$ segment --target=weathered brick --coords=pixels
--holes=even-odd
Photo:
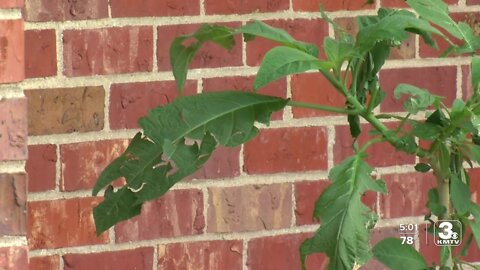
[[[199,1],[179,0],[175,1],[167,0],[144,0],[133,2],[130,0],[111,0],[110,2],[112,13],[112,17],[142,17],[149,16],[149,17],[168,16],[200,15],[200,6]]]
[[[147,115],[148,110],[152,109],[158,106],[165,105],[177,97],[178,93],[175,82],[171,81],[163,81],[161,82],[148,82],[136,83],[114,84],[111,86],[110,101],[110,128],[115,129],[125,129],[138,128],[138,119]],[[187,81],[185,85],[184,95],[188,95],[196,93],[196,81]]]
[[[147,72],[152,70],[153,56],[153,31],[151,27],[147,26],[132,27],[119,27],[98,29],[80,30],[68,30],[64,31],[63,35],[65,75],[70,77],[77,76],[130,73],[135,72]]]
[[[13,8],[22,7],[24,3],[24,1],[22,0],[3,0],[0,4],[0,8]]]
[[[17,20],[0,20],[0,83],[8,83],[22,81],[25,75],[24,68],[24,35],[23,22],[22,18]]]
[[[11,270],[23,270],[28,269],[28,247],[2,247],[0,250],[0,269]]]
[[[67,254],[62,256],[64,263],[64,270],[77,269],[99,269],[99,267],[103,270],[133,269],[140,270],[149,270],[153,268],[153,248],[149,247],[144,247],[130,250],[126,250],[107,252],[83,254]]]
[[[244,145],[244,170],[249,174],[260,174],[280,172],[291,172],[311,170],[322,170],[327,169],[327,130],[323,127],[300,127],[296,128],[289,128],[267,129],[261,130],[259,135]]]
[[[9,160],[23,160],[27,159],[27,100],[24,98],[19,98],[17,99],[0,99],[0,150],[0,161]]]
[[[104,98],[105,92],[102,86],[96,87],[61,88],[51,89],[38,89],[25,91],[25,94],[28,98],[28,125],[29,135],[41,135],[61,133],[96,131],[103,129],[104,123]]]
[[[99,200],[95,198],[76,198],[75,199],[48,201],[37,201],[28,203],[28,233],[27,237],[30,249],[35,249],[56,248],[78,246],[96,244],[105,244],[109,242],[107,232],[97,237],[95,231],[95,227],[92,214],[92,208],[98,204]]]
[[[57,160],[56,149],[57,149],[56,145],[32,145],[28,147],[29,156],[26,165],[26,171],[29,177],[28,182],[28,192],[38,192],[50,190],[55,190],[56,168],[56,164]]]
[[[372,9],[376,8],[374,4],[367,4],[366,1],[348,0],[341,1],[321,0],[293,0],[293,9],[297,11],[307,11],[318,12],[321,5],[327,11],[350,10]]]
[[[154,239],[162,237],[168,237],[201,234],[205,226],[203,207],[203,196],[201,190],[175,190],[167,193],[157,200],[151,201],[144,204],[140,215],[122,223],[117,224],[115,228],[116,242],[123,242]]]
[[[203,79],[203,92],[213,92],[225,90],[238,90],[246,92],[253,92],[253,83],[256,77],[250,76],[246,77],[237,76],[233,77],[227,77],[207,78]],[[281,79],[276,81],[269,84],[263,88],[256,91],[261,94],[279,97],[286,98],[287,87],[286,86],[286,79]],[[272,114],[272,120],[281,120],[283,117],[283,110]]]
[[[108,0],[93,0],[75,1],[53,0],[27,0],[25,4],[24,12],[24,17],[26,21],[38,22],[51,21],[85,20],[90,19],[99,19],[108,17]]]
[[[47,29],[45,30],[31,30],[25,31],[25,76],[28,78],[55,76],[57,73],[56,42],[55,29]]]
[[[480,0],[467,0],[466,3],[468,5],[478,5],[480,4]]]
[[[225,269],[234,270],[242,270],[242,252],[243,250],[242,241],[231,240],[229,241],[213,241],[182,243],[176,243],[164,245],[160,245],[158,248],[158,269],[184,269],[207,270],[221,270]]]
[[[321,180],[319,181],[309,181],[299,182],[295,183],[295,197],[296,205],[295,203],[296,224],[301,225],[312,224],[317,223],[313,215],[316,201],[326,188],[330,185],[330,181]],[[373,192],[366,192],[362,197],[362,202],[367,206],[373,210],[376,210],[377,198],[377,193]]]
[[[408,59],[415,58],[415,52],[416,48],[415,41],[415,35],[409,33],[408,39],[403,42],[398,46],[391,48],[389,59]],[[343,18],[337,18],[333,20],[337,23],[340,27],[351,35],[356,36],[358,29],[356,18],[348,17]],[[337,33],[334,34],[338,35]]]
[[[203,45],[201,49],[197,53],[189,67],[192,68],[209,68],[231,66],[242,66],[242,45],[241,47],[242,40],[240,36],[236,36],[235,41],[236,45],[229,51],[217,45],[210,42]],[[165,71],[171,70],[169,51],[172,41],[177,37],[181,35],[192,33],[202,26],[199,24],[188,24],[184,25],[180,25],[158,26],[157,54],[158,70]],[[236,23],[226,23],[221,25],[229,27],[238,27],[242,24],[234,22]]]
[[[401,83],[411,84],[415,86],[429,90],[432,93],[437,95],[446,97],[443,101],[449,106],[456,97],[456,67],[452,66],[436,67],[407,68],[397,69],[387,69],[380,72],[380,81],[382,88],[387,94],[383,102],[380,106],[382,111],[389,112],[403,111],[403,102],[407,99],[406,95],[399,100],[396,100],[393,95],[394,90],[397,85]]]
[[[462,96],[463,100],[467,100],[469,98],[473,95],[472,78],[471,70],[470,66],[463,66],[461,67],[462,71]]]
[[[99,141],[62,145],[60,149],[61,161],[61,183],[60,187],[62,191],[73,191],[92,188],[103,169],[116,158],[120,156],[128,146],[129,140],[111,140],[109,141]]]
[[[409,164],[415,164],[415,156],[400,151],[396,151],[395,148],[385,141],[381,143],[377,143],[369,147],[366,152],[368,156],[366,160],[370,166],[379,167],[384,167]],[[353,140],[350,134],[349,126],[336,126],[336,136],[333,150],[334,154],[334,163],[337,164],[353,154],[352,148]],[[358,139],[359,145],[362,145],[368,141],[369,137],[368,132],[373,128],[369,125],[365,124],[361,126],[362,132]],[[396,127],[396,123],[390,123],[385,125],[391,129]]]
[[[26,235],[26,190],[27,180],[25,174],[0,174],[0,236],[5,235]]]
[[[383,7],[387,7],[391,8],[396,7],[408,7],[404,0],[381,0],[381,6]],[[444,0],[442,1],[450,5],[456,5],[458,2],[458,0]],[[466,0],[468,1],[470,0]]]
[[[292,190],[290,184],[274,184],[272,185],[259,185],[221,188],[219,187],[209,187],[209,193],[208,228],[209,232],[253,231],[258,230],[268,230],[286,228],[290,226],[292,216],[291,205],[292,204],[291,197]]]
[[[311,103],[335,107],[344,107],[345,103],[345,98],[319,73],[306,73],[292,76],[291,83],[292,98],[294,101],[298,101]],[[292,107],[292,110],[294,118],[311,117],[332,115],[336,114],[324,111],[296,107]]]
[[[54,255],[55,256],[37,257],[32,257],[30,258],[29,267],[28,269],[43,270],[55,270],[60,269],[60,259],[59,257]]]
[[[384,218],[393,218],[411,216],[418,216],[425,215],[427,212],[426,206],[427,198],[426,194],[435,184],[435,180],[433,174],[410,173],[406,174],[381,175],[386,183],[388,194],[380,194],[380,210]],[[418,194],[424,194],[421,196]]]
[[[288,20],[281,20],[265,21],[268,25],[286,30],[293,37],[298,40],[315,44],[320,48],[322,48],[323,40],[328,34],[328,26],[325,21],[318,19],[296,19],[294,20],[290,19]],[[247,57],[247,64],[250,66],[256,66],[260,64],[266,52],[277,45],[279,45],[278,43],[260,38],[257,38],[252,41],[248,42],[246,51]],[[323,50],[321,50],[321,55],[323,54]]]
[[[239,162],[240,156],[240,147],[230,148],[232,147],[225,147],[219,146],[213,153],[208,161],[195,173],[190,177],[197,179],[210,179],[231,177],[240,176],[240,166]]]
[[[205,0],[205,6],[206,14],[241,14],[257,12],[273,12],[277,11],[288,10],[289,6],[289,0],[268,0],[264,1],[248,0],[235,0],[229,1],[209,0]]]
[[[311,235],[303,234],[290,234],[288,235],[280,235],[269,237],[259,238],[253,239],[248,242],[248,253],[247,266],[249,270],[283,270],[300,269],[301,264],[299,252],[299,248],[302,242]],[[306,268],[311,269],[326,270],[327,268],[328,260],[325,255],[321,253],[317,253],[307,257],[306,262]]]

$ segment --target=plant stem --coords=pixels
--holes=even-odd
[[[293,107],[297,107],[314,109],[331,112],[337,113],[348,114],[358,114],[362,112],[358,110],[351,110],[334,107],[327,106],[316,104],[309,103],[296,101],[289,100],[287,104],[288,105]]]

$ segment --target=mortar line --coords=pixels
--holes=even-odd
[[[111,86],[112,84],[108,82],[106,82],[103,84],[104,94],[104,114],[103,121],[104,125],[103,130],[106,132],[111,132],[109,118],[110,120],[110,104]]]
[[[26,236],[0,236],[0,248],[9,247],[18,247],[27,246],[28,244]]]
[[[293,0],[289,0],[289,7],[288,11],[293,14],[294,13],[293,4]]]
[[[245,152],[244,145],[246,144],[242,144],[238,147],[240,147],[239,156],[239,166],[240,176],[246,177],[250,177],[249,176],[244,170],[245,156],[244,150]]]
[[[203,233],[208,233],[208,221],[209,203],[209,195],[208,186],[201,188],[203,199],[203,213],[205,221],[205,225],[203,229]]]
[[[55,172],[56,170],[55,179],[55,191],[59,192],[61,189],[61,157],[62,159],[60,148],[61,147],[60,144],[55,144],[56,148],[56,153],[57,159],[55,165]]]
[[[248,270],[248,264],[247,266],[248,258],[248,240],[246,239],[242,239],[242,270]]]
[[[0,9],[0,20],[15,20],[22,19],[22,16],[21,9],[17,8],[11,8],[7,9]]]
[[[24,173],[25,171],[25,167],[26,161],[1,161],[0,164],[0,173],[14,174],[15,173]],[[1,236],[0,238],[1,240]]]
[[[286,106],[285,108],[284,106],[283,117],[282,121],[288,121],[294,119],[293,112],[293,108],[290,106]],[[286,76],[286,98],[292,99],[292,92],[291,81],[292,77],[293,76],[290,75]]]
[[[109,1],[107,6],[108,18],[112,19],[110,18],[112,18],[112,13],[110,1]]]
[[[152,270],[158,270],[158,245],[154,245],[153,248],[153,263]]]
[[[460,65],[457,66],[456,75],[456,98],[462,100],[463,98],[463,88],[462,90],[463,83],[463,79],[462,66]]]
[[[157,46],[158,40],[158,25],[152,25],[153,29],[153,53],[152,72],[156,72],[155,73],[159,71],[158,68],[158,60],[157,56],[158,54],[157,50],[158,50]]]
[[[25,97],[22,88],[11,85],[6,86],[0,85],[0,100],[5,98],[6,99],[22,98]]]
[[[56,41],[56,45],[57,69],[57,75],[56,77],[61,79],[65,78],[64,71],[64,59],[63,52],[64,54],[63,41],[63,28],[59,27],[56,27],[55,30]],[[43,79],[44,78],[40,78],[39,80]],[[25,86],[24,89],[26,89]]]
[[[335,142],[336,134],[335,126],[327,126],[327,135],[328,133],[327,142],[327,161],[328,171],[330,171],[334,166],[334,146]]]
[[[199,0],[200,12],[200,17],[205,17],[206,13],[204,0]]]
[[[63,256],[59,256],[59,266],[60,270],[64,270],[65,268],[64,264],[65,266],[65,264]]]
[[[203,79],[198,79],[197,82],[197,94],[203,93]]]
[[[296,188],[295,183],[298,181],[295,181],[291,183],[291,199],[292,203],[291,212],[292,217],[291,218],[291,222],[290,227],[295,227],[296,225],[296,216],[295,212],[296,208]]]

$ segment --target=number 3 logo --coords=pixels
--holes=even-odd
[[[453,227],[453,225],[449,222],[443,222],[439,224],[439,228],[442,229],[442,232],[439,232],[438,235],[441,239],[447,240],[452,238],[454,232],[452,231]]]

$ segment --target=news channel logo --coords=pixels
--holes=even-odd
[[[456,220],[440,220],[434,223],[434,244],[438,246],[457,246],[461,245],[462,239],[462,225],[460,221]]]

